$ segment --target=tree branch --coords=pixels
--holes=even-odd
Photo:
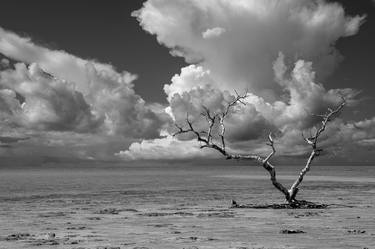
[[[302,132],[302,135],[306,143],[312,147],[312,150],[304,168],[301,170],[298,177],[291,187],[289,191],[289,192],[290,197],[293,201],[298,191],[298,187],[303,180],[303,179],[305,175],[310,169],[311,164],[315,157],[319,156],[322,150],[322,149],[317,148],[317,146],[318,140],[320,136],[325,130],[328,123],[329,122],[333,119],[335,115],[339,114],[340,112],[346,104],[346,102],[344,98],[342,98],[342,103],[339,105],[334,109],[328,108],[326,113],[322,115],[315,115],[322,118],[321,125],[317,130],[316,128],[315,134],[310,136],[309,138],[306,138]]]
[[[272,137],[272,133],[270,133],[268,137],[269,141],[269,142],[266,144],[272,148],[272,152],[264,159],[263,163],[267,163],[270,159],[275,153],[276,151],[274,145],[273,139]]]
[[[302,132],[302,134],[304,141],[313,148],[304,168],[300,172],[298,177],[289,190],[277,181],[275,167],[269,162],[276,152],[272,135],[272,133],[269,134],[267,145],[271,147],[272,151],[265,157],[256,154],[252,155],[231,154],[226,150],[225,137],[225,117],[229,114],[230,108],[239,103],[246,104],[243,100],[247,97],[247,93],[240,95],[236,92],[236,96],[233,101],[229,102],[221,114],[211,113],[207,107],[203,106],[203,110],[202,114],[206,119],[208,125],[207,132],[202,131],[200,132],[195,129],[187,114],[186,120],[187,128],[175,124],[178,131],[172,135],[175,136],[186,133],[194,133],[198,142],[203,143],[200,148],[208,148],[216,150],[228,159],[249,160],[254,161],[263,166],[263,168],[269,172],[272,184],[281,192],[285,195],[286,200],[290,203],[296,203],[295,197],[298,191],[298,187],[302,181],[305,175],[310,169],[311,164],[315,157],[319,156],[322,149],[316,147],[321,135],[325,130],[327,125],[342,109],[346,103],[344,98],[342,103],[334,109],[328,108],[326,113],[321,115],[315,115],[322,118],[321,124],[319,128],[316,128],[314,134],[310,132],[310,136],[306,138]],[[219,122],[220,131],[219,135],[219,143],[215,143],[215,140],[212,134],[214,126],[216,122]]]
[[[225,138],[225,124],[224,122],[226,117],[229,113],[231,107],[235,106],[237,103],[246,104],[243,100],[247,97],[247,92],[243,95],[239,95],[236,91],[236,96],[234,100],[228,103],[224,110],[221,114],[215,114],[211,115],[209,109],[203,106],[204,112],[201,113],[206,119],[208,123],[208,130],[206,138],[202,137],[203,132],[199,132],[195,130],[192,124],[187,116],[186,121],[188,128],[184,129],[176,124],[178,130],[173,136],[179,135],[180,134],[192,132],[196,135],[198,141],[203,143],[202,148],[210,148],[216,150],[228,159],[247,160],[251,160],[256,162],[263,166],[263,168],[269,172],[271,181],[274,186],[285,195],[288,200],[289,196],[289,193],[287,188],[277,181],[275,168],[269,161],[276,151],[274,147],[274,141],[273,143],[272,133],[269,134],[268,139],[269,140],[267,144],[271,147],[272,151],[267,157],[263,157],[259,155],[249,155],[233,154],[229,153],[226,149]],[[220,139],[220,146],[213,141],[212,136],[212,129],[216,121],[219,121],[219,125],[221,129],[221,131],[219,135]]]

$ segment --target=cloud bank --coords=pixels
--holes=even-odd
[[[135,138],[149,138],[158,137],[162,126],[167,122],[168,116],[163,113],[163,109],[160,105],[148,104],[138,95],[134,91],[132,82],[138,77],[128,72],[117,72],[113,66],[89,60],[82,59],[63,51],[50,50],[32,43],[31,39],[22,37],[10,32],[0,29],[0,53],[14,60],[21,62],[0,72],[0,102],[3,103],[2,110],[3,121],[16,126],[43,131],[67,131],[99,133]]]
[[[184,1],[148,0],[140,10],[133,12],[133,16],[137,18],[142,28],[149,33],[156,36],[158,42],[170,49],[172,55],[183,57],[190,65],[181,69],[164,88],[169,104],[166,110],[176,123],[184,124],[187,112],[196,130],[206,130],[207,124],[201,114],[203,105],[216,113],[224,110],[226,104],[234,98],[233,89],[240,91],[248,88],[249,94],[245,104],[236,106],[226,120],[228,145],[231,150],[246,153],[267,153],[269,149],[264,143],[267,134],[271,130],[277,137],[279,154],[289,156],[304,155],[307,151],[301,136],[301,131],[312,129],[320,120],[310,114],[319,114],[340,103],[343,96],[348,102],[349,108],[356,105],[357,90],[348,88],[342,89],[330,89],[329,84],[322,85],[328,75],[332,73],[343,57],[334,46],[338,39],[355,35],[364,21],[365,16],[347,16],[341,5],[324,1],[292,0],[284,1],[274,0],[264,1],[248,0],[244,1],[214,0],[201,1],[195,0]],[[173,156],[175,147],[186,143],[184,157],[194,157],[198,143],[192,147],[193,135],[178,136],[180,143],[168,136],[154,141],[150,140],[132,144],[129,149],[121,152],[121,157],[142,159],[159,158],[156,154],[162,155],[166,158]],[[368,126],[360,132],[357,127],[359,123],[372,121],[346,122],[338,118],[322,139],[322,146],[333,146],[332,151],[344,151],[334,144],[341,142],[368,145],[372,140],[364,139],[375,136]],[[168,131],[171,135],[175,130],[171,126]]]
[[[123,145],[134,139],[149,139],[159,137],[161,129],[169,123],[170,118],[164,111],[164,106],[154,103],[147,103],[135,92],[133,83],[137,76],[126,71],[119,72],[111,65],[98,62],[94,60],[86,60],[60,50],[52,50],[36,44],[32,42],[31,38],[23,37],[0,28],[0,55],[2,55],[0,70],[0,128],[2,135],[16,137],[25,135],[31,137],[27,144],[35,142],[36,146],[42,148],[44,143],[51,144],[52,138],[58,137],[60,151],[69,144],[75,147],[71,140],[78,142],[85,138],[87,148],[95,147],[94,142],[98,144],[98,136],[103,141],[119,144],[121,140]],[[88,139],[89,136],[84,134],[90,134],[96,139]],[[66,134],[66,136],[61,136],[57,133]],[[114,150],[109,155],[113,157]],[[10,153],[5,151],[1,153]]]
[[[114,66],[91,59],[80,58],[65,51],[51,49],[35,44],[30,37],[24,37],[0,28],[0,55],[4,55],[0,62],[0,146],[4,147],[0,154],[13,152],[17,155],[34,154],[41,151],[50,155],[64,154],[86,159],[118,157],[128,160],[155,159],[180,159],[208,157],[220,157],[214,151],[202,150],[191,135],[172,137],[175,128],[172,123],[184,124],[187,112],[197,130],[206,130],[206,122],[201,115],[203,105],[214,112],[222,112],[229,101],[234,99],[234,89],[241,93],[246,89],[250,92],[245,105],[236,105],[226,119],[228,149],[242,153],[268,153],[269,148],[264,143],[267,134],[271,131],[276,135],[278,155],[299,156],[306,154],[307,149],[301,138],[301,131],[308,131],[318,124],[319,119],[311,115],[321,113],[340,102],[343,95],[348,101],[348,110],[358,102],[358,91],[351,88],[333,89],[326,80],[343,58],[334,45],[340,39],[357,34],[365,16],[348,16],[341,5],[327,1],[295,0],[147,0],[141,9],[132,13],[145,31],[155,36],[160,44],[169,48],[172,55],[183,57],[189,65],[172,77],[171,82],[163,87],[168,105],[146,102],[134,90],[134,82],[138,76],[126,71],[118,71]],[[375,133],[373,128],[374,118],[360,121],[349,121],[339,118],[332,122],[322,138],[321,145],[345,157],[347,151],[355,147],[368,148],[374,145]],[[10,144],[18,146],[18,151],[11,150]],[[218,133],[218,127],[214,127],[214,134]]]

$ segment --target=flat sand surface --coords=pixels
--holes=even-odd
[[[246,248],[351,248],[375,248],[375,182],[374,167],[334,167],[341,172],[335,175],[335,170],[318,167],[314,168],[302,186],[299,197],[307,200],[335,205],[323,210],[296,210],[230,209],[230,203],[233,198],[240,203],[283,203],[283,198],[273,187],[267,178],[266,172],[254,167],[191,167],[146,168],[86,169],[62,170],[58,169],[22,170],[0,170],[0,249],[39,248],[74,248],[78,249],[95,248],[158,248],[162,249],[175,248],[195,249]],[[290,167],[280,171],[280,179],[285,183],[291,183],[294,178],[293,172],[299,169]],[[301,234],[284,234],[280,232],[285,229],[303,230]]]

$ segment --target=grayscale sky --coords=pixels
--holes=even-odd
[[[375,120],[374,101],[375,91],[373,65],[375,37],[375,2],[370,0],[308,1],[293,0],[288,3],[276,0],[266,2],[250,0],[234,3],[228,0],[198,0],[66,1],[36,1],[4,0],[0,12],[0,155],[7,162],[39,162],[76,160],[117,161],[127,163],[143,160],[192,161],[219,157],[214,152],[200,149],[192,137],[172,138],[173,122],[182,122],[188,111],[200,129],[205,127],[199,116],[201,106],[205,105],[218,112],[234,92],[248,89],[251,95],[245,107],[240,107],[227,119],[229,147],[234,151],[266,154],[268,149],[263,143],[269,130],[277,135],[279,160],[299,163],[309,151],[301,139],[301,130],[308,131],[320,121],[311,117],[311,113],[319,113],[338,104],[342,94],[349,102],[341,116],[331,123],[321,143],[326,152],[320,163],[374,163],[373,149],[375,144]]]

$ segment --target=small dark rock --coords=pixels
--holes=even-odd
[[[128,209],[124,209],[124,211],[129,212],[140,212],[138,210],[129,208]]]
[[[346,231],[351,234],[363,234],[367,232],[364,230],[357,229],[354,229]]]
[[[13,234],[9,235],[4,239],[8,241],[15,240],[20,240],[25,239],[31,236],[29,233],[16,233],[18,234]]]
[[[238,203],[234,200],[232,200],[231,206],[232,208],[236,208],[239,207]]]
[[[96,247],[96,249],[122,249],[120,247],[116,247],[106,246],[98,246],[100,247]]]
[[[48,240],[42,239],[38,239],[40,240],[36,240],[36,241],[31,243],[31,245],[37,246],[50,245],[59,245],[59,242],[58,241],[53,239],[52,240],[46,239]]]
[[[76,227],[68,227],[67,230],[83,230],[87,228],[84,226],[78,226]]]
[[[99,217],[89,217],[86,219],[91,220],[101,220],[101,218]]]
[[[98,213],[101,214],[110,214],[115,215],[119,214],[121,210],[120,210],[113,208],[106,208],[108,209],[99,210]]]
[[[188,216],[192,216],[195,214],[188,212],[180,212],[182,211],[173,213],[173,215]]]
[[[198,214],[198,218],[208,217],[221,218],[234,218],[235,216],[235,214],[231,212],[214,212],[210,213],[202,213]]]
[[[280,231],[280,233],[285,234],[296,234],[305,233],[304,231],[300,230],[285,229],[284,229]]]

